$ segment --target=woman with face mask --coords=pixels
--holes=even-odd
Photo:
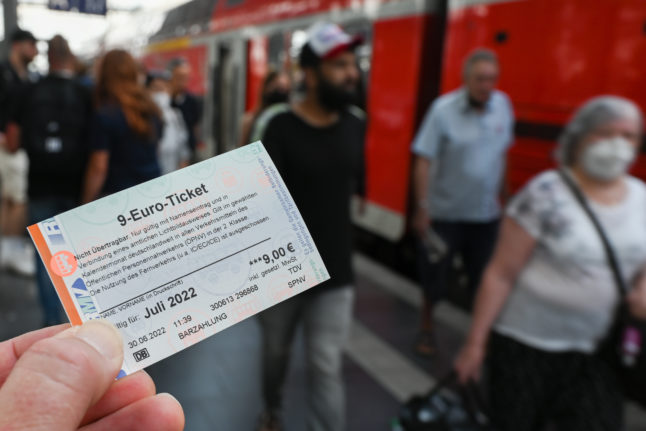
[[[564,178],[570,178],[584,196],[613,246],[623,277],[632,291],[627,299],[635,317],[646,318],[646,278],[642,276],[646,268],[646,184],[628,174],[641,142],[643,128],[641,111],[631,102],[618,97],[604,96],[593,99],[580,108],[566,127],[559,141],[558,160],[564,177],[555,170],[544,172],[533,179],[511,202],[506,211],[495,253],[485,273],[476,301],[472,325],[466,342],[454,365],[461,383],[479,379],[482,362],[487,354],[493,419],[501,431],[539,430],[550,422],[560,431],[592,430],[615,431],[622,429],[622,395],[616,380],[616,371],[595,353],[610,330],[620,298],[600,235],[566,183]]]
[[[240,142],[240,146],[250,143],[250,137],[256,120],[264,110],[273,105],[288,103],[291,90],[291,84],[289,76],[286,73],[278,71],[271,71],[264,77],[258,108],[254,111],[249,112],[245,114],[242,120]]]

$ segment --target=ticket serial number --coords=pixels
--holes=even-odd
[[[254,292],[258,291],[259,287],[255,284],[238,292],[233,295],[229,296],[214,303],[210,304],[211,311],[214,311],[233,302],[253,293]]]

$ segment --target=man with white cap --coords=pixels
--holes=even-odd
[[[351,323],[354,293],[351,262],[352,228],[350,217],[350,200],[354,193],[364,196],[364,170],[363,147],[365,124],[363,112],[352,106],[358,90],[359,76],[354,48],[361,43],[361,38],[348,35],[339,26],[328,23],[317,23],[309,30],[307,42],[302,49],[299,60],[304,76],[305,93],[303,99],[290,105],[278,105],[268,109],[257,121],[252,137],[262,140],[288,187],[309,229],[329,272],[331,279],[264,312],[260,317],[263,328],[263,391],[266,407],[259,429],[263,431],[281,430],[281,397],[293,336],[298,325],[302,322],[305,338],[308,384],[307,430],[342,431],[345,427],[345,399],[341,373],[343,349]]]

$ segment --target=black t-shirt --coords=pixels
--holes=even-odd
[[[103,150],[110,152],[108,172],[106,180],[102,190],[102,194],[111,194],[155,178],[161,175],[157,154],[158,143],[164,127],[160,118],[150,118],[154,128],[153,136],[148,137],[139,135],[131,129],[128,124],[123,110],[117,105],[106,105],[99,108],[94,116],[91,129],[90,147],[92,151]]]
[[[85,171],[89,146],[90,124],[92,113],[92,102],[90,90],[72,78],[59,75],[49,75],[34,84],[25,86],[18,94],[10,120],[20,126],[20,143],[27,153],[30,162],[28,181],[28,195],[33,198],[60,196],[78,199]]]
[[[350,212],[350,201],[353,194],[364,195],[364,150],[365,122],[362,116],[348,110],[341,113],[338,121],[330,127],[312,127],[283,104],[284,109],[273,108],[277,113],[270,118],[263,131],[258,132],[262,137],[262,141],[286,184],[309,230],[329,272],[331,279],[315,289],[338,287],[353,283],[353,276],[351,263],[352,245],[352,228]],[[272,115],[272,111],[265,114]]]
[[[188,143],[191,153],[195,151],[197,144],[197,138],[195,135],[195,127],[199,124],[202,114],[202,110],[200,102],[197,97],[190,93],[186,93],[174,98],[172,102],[172,106],[180,110],[181,113],[188,130]]]

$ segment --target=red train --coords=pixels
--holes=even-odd
[[[368,208],[366,216],[355,218],[356,224],[392,245],[399,242],[406,232],[410,188],[411,144],[422,116],[436,95],[460,87],[462,60],[475,47],[488,47],[499,54],[502,72],[499,87],[510,95],[516,114],[516,143],[510,154],[510,178],[512,189],[517,189],[532,176],[553,165],[552,154],[557,136],[575,108],[588,99],[599,94],[615,94],[630,98],[646,109],[646,86],[641,83],[646,67],[646,0],[595,0],[592,7],[590,0],[223,0],[195,0],[169,12],[161,29],[151,40],[143,61],[150,67],[163,67],[171,57],[186,57],[195,71],[191,89],[203,97],[205,110],[201,153],[205,157],[232,149],[237,145],[242,114],[255,108],[262,79],[271,64],[299,75],[293,61],[303,40],[305,29],[318,20],[329,20],[339,23],[349,31],[363,34],[367,43],[358,50],[358,61],[366,84],[365,105],[369,120],[366,143]],[[643,152],[633,170],[637,175],[646,178],[646,160]]]
[[[462,60],[469,51],[478,46],[488,47],[499,53],[502,70],[500,88],[510,95],[516,112],[516,143],[510,154],[510,180],[515,190],[537,172],[550,166],[555,138],[575,107],[594,95],[611,93],[630,97],[646,109],[646,86],[641,85],[643,57],[646,52],[646,3],[638,0],[596,0],[593,8],[587,0],[232,0],[223,1],[195,0],[169,12],[160,31],[152,39],[143,61],[150,67],[161,67],[171,57],[184,56],[193,66],[192,90],[203,97],[205,110],[202,155],[207,156],[234,148],[238,140],[240,120],[245,112],[254,109],[263,76],[270,65],[296,72],[293,61],[306,28],[317,20],[331,20],[365,36],[367,44],[359,50],[359,61],[366,83],[366,109],[369,119],[366,148],[369,206],[366,216],[355,219],[358,225],[391,241],[397,241],[405,234],[409,198],[410,146],[421,117],[434,97],[459,86]],[[634,172],[646,177],[646,162],[642,156]]]

